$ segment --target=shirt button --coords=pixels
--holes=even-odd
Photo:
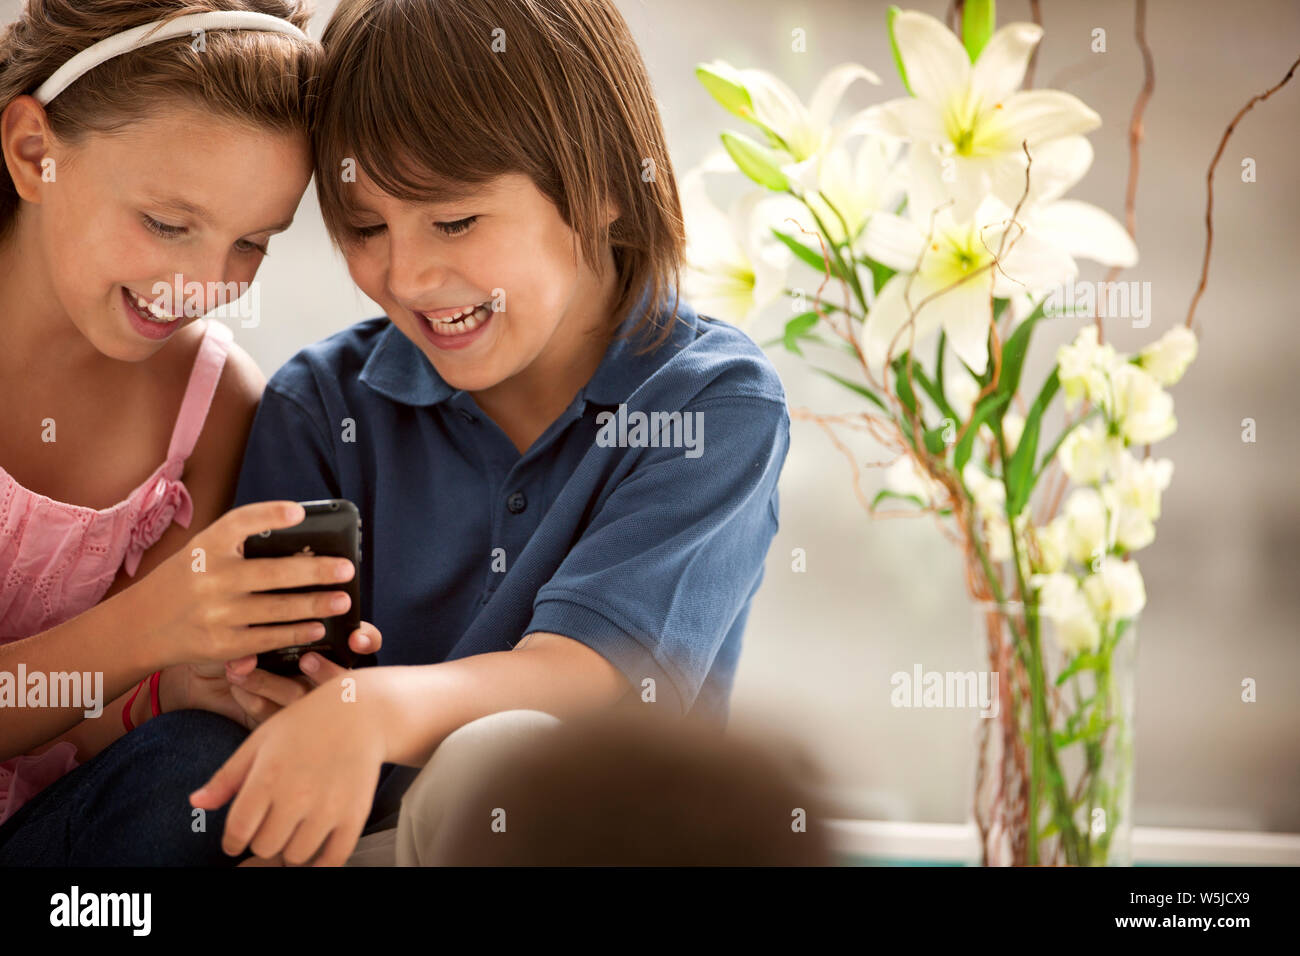
[[[525,496],[522,492],[516,491],[509,496],[506,503],[509,511],[514,514],[519,514],[525,510],[527,503]]]

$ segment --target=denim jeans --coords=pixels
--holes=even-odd
[[[0,866],[232,866],[248,856],[230,857],[220,847],[227,809],[206,812],[200,828],[187,796],[208,780],[245,740],[249,731],[225,717],[204,711],[182,710],[152,718],[34,796],[0,827]]]

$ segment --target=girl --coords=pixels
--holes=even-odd
[[[397,835],[398,861],[428,861],[451,778],[474,773],[491,740],[622,703],[722,726],[748,611],[777,522],[777,481],[788,447],[789,420],[779,379],[759,348],[734,327],[699,315],[675,296],[684,238],[677,191],[648,77],[626,25],[609,0],[343,0],[325,32],[326,63],[313,134],[320,206],[357,285],[385,311],[300,353],[272,378],[255,420],[236,499],[345,496],[358,504],[367,533],[361,611],[388,635],[379,666],[347,675],[311,654],[301,661],[319,685],[313,691],[242,664],[228,670],[249,710],[265,721],[192,800],[200,808],[230,807],[223,848],[289,863],[343,863],[359,842]]]
[[[0,863],[167,863],[211,859],[213,839],[194,832],[180,783],[159,778],[121,784],[128,767],[167,764],[199,783],[243,738],[243,712],[232,698],[218,662],[318,636],[320,624],[286,623],[329,614],[336,592],[286,596],[256,595],[260,590],[347,580],[354,572],[350,562],[306,557],[245,563],[239,555],[245,535],[301,521],[301,507],[283,500],[223,514],[232,500],[237,465],[263,380],[222,324],[196,318],[219,302],[214,291],[195,301],[191,291],[252,281],[272,236],[288,227],[311,173],[305,106],[320,63],[320,47],[302,32],[310,12],[296,1],[32,0],[0,39],[0,139],[7,173],[0,177],[0,301],[5,347],[0,359],[0,694]],[[34,700],[15,675],[34,675],[51,690],[66,672],[77,672],[112,701]],[[368,630],[353,646],[373,649],[379,638]]]

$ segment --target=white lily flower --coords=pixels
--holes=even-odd
[[[775,216],[764,192],[759,190],[748,193],[735,203],[728,214],[723,214],[708,197],[703,180],[707,165],[684,174],[681,183],[681,195],[687,235],[685,291],[699,311],[740,325],[749,324],[761,310],[782,295],[792,255],[770,233]]]
[[[1121,435],[1130,443],[1149,444],[1166,438],[1176,430],[1177,424],[1173,412],[1173,398],[1162,389],[1154,378],[1136,365],[1128,362],[1120,362],[1110,373],[1110,394],[1102,399],[1102,404],[1112,419],[1118,422]]]
[[[1027,141],[1031,154],[1037,155],[1038,148],[1060,138],[1084,133],[1100,125],[1100,117],[1073,95],[1053,90],[1019,91],[1028,60],[1044,31],[1031,23],[1012,23],[995,32],[973,65],[958,38],[936,18],[914,11],[901,11],[894,19],[893,34],[913,96],[883,103],[870,114],[869,124],[882,132],[906,138],[915,144],[911,157],[919,162],[944,165],[960,219],[969,215],[983,196],[991,192],[1012,208],[1024,190],[1026,161],[1021,144]],[[1034,169],[1047,175],[1036,159]]]
[[[1094,613],[1074,577],[1067,573],[1052,573],[1032,576],[1031,582],[1038,591],[1039,612],[1041,616],[1053,622],[1058,642],[1067,652],[1074,653],[1097,650],[1100,639],[1100,633]]]
[[[895,208],[902,196],[904,182],[899,161],[901,144],[872,136],[864,136],[858,145],[856,154],[850,157],[849,149],[842,145],[831,148],[819,159],[814,189],[806,190],[804,200],[815,210],[827,229],[828,239],[837,244],[854,243],[871,217],[879,210]]]
[[[988,369],[988,333],[992,318],[990,296],[1006,296],[1025,288],[1041,288],[1078,275],[1074,260],[1011,222],[1011,210],[993,196],[986,196],[971,220],[957,222],[950,207],[939,207],[930,226],[930,211],[909,203],[909,218],[879,212],[869,221],[861,245],[868,256],[899,272],[883,286],[863,325],[863,351],[873,368],[881,368],[887,355],[896,357],[915,343],[919,345],[942,326],[955,353],[978,375]],[[1000,247],[1003,253],[997,268],[991,266]],[[914,308],[916,312],[912,329],[905,328]]]
[[[1119,436],[1109,434],[1103,422],[1094,422],[1074,427],[1060,445],[1057,456],[1067,476],[1078,485],[1090,485],[1106,480],[1117,471],[1124,450],[1123,441]]]
[[[1082,328],[1072,344],[1061,346],[1057,351],[1058,375],[1068,409],[1072,409],[1084,397],[1095,403],[1101,403],[1109,394],[1109,378],[1111,371],[1121,362],[1115,350],[1110,344],[1098,344],[1098,332],[1095,325],[1090,324]]]
[[[736,69],[724,61],[715,61],[700,68],[723,78],[728,82],[743,88],[750,98],[750,106],[736,113],[763,128],[771,145],[785,153],[791,161],[781,167],[789,178],[808,188],[816,185],[819,157],[842,139],[859,130],[862,113],[836,124],[833,117],[848,88],[859,79],[880,86],[880,79],[876,74],[859,64],[845,63],[830,70],[822,79],[806,108],[787,84],[769,72],[757,69]]]
[[[1135,561],[1108,560],[1103,562],[1100,572],[1086,577],[1083,587],[1084,593],[1096,614],[1101,620],[1116,621],[1134,618],[1145,607],[1146,597],[1143,581]]]
[[[1197,336],[1184,326],[1176,326],[1168,331],[1158,341],[1139,352],[1139,363],[1160,385],[1168,387],[1179,381],[1190,364],[1195,359],[1198,349]]]

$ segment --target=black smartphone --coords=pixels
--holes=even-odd
[[[319,619],[325,628],[325,637],[313,643],[286,647],[258,654],[258,667],[281,676],[300,676],[299,660],[303,654],[313,651],[348,669],[376,664],[375,654],[356,654],[348,645],[348,636],[360,626],[361,523],[358,510],[352,502],[344,499],[300,502],[306,513],[304,520],[293,527],[266,531],[247,537],[244,544],[244,558],[282,557],[302,554],[348,558],[357,571],[346,583],[279,589],[262,593],[297,593],[313,591],[345,591],[352,597],[349,609],[341,614]]]

